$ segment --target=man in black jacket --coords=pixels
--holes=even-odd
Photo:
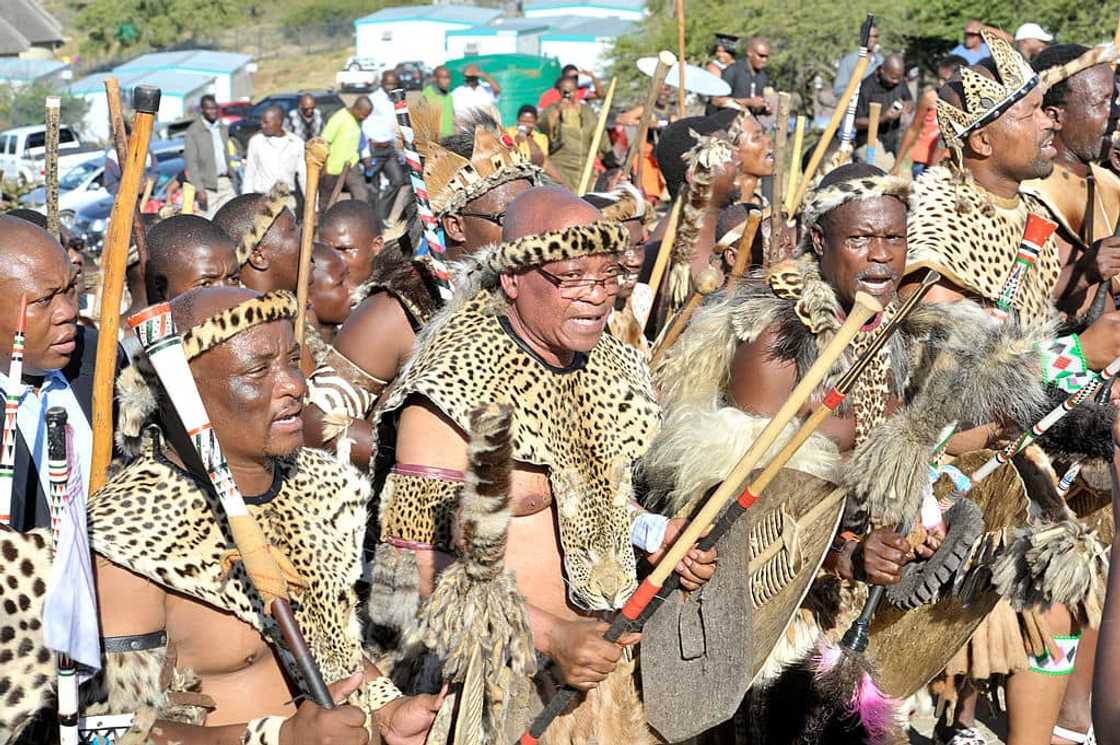
[[[27,299],[22,390],[17,416],[17,433],[10,524],[19,531],[50,524],[45,426],[45,411],[52,406],[63,406],[67,411],[71,430],[72,468],[80,468],[84,484],[88,488],[92,444],[91,421],[92,384],[97,338],[95,330],[78,325],[78,274],[64,250],[50,234],[30,222],[0,214],[0,287],[0,296],[6,300],[0,308],[0,388],[5,394],[14,387],[7,374],[21,296]]]

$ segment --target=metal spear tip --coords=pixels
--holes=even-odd
[[[150,114],[154,114],[158,111],[161,97],[161,90],[157,87],[140,85],[133,88],[132,107],[136,112]]]

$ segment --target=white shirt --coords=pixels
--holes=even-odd
[[[397,127],[395,108],[387,93],[379,87],[370,97],[373,109],[362,124],[362,130],[368,141],[367,145],[390,143],[396,139]],[[370,153],[362,151],[361,156],[366,157]]]
[[[304,156],[305,143],[293,134],[286,132],[281,136],[269,137],[259,132],[250,138],[247,151],[244,175],[242,182],[242,193],[258,193],[267,194],[276,182],[282,181],[294,190],[297,185],[305,192],[306,166]]]
[[[494,105],[498,98],[493,94],[488,84],[480,80],[475,88],[465,85],[460,85],[452,91],[452,99],[455,115],[460,116],[473,109],[484,108]]]
[[[45,411],[54,406],[62,406],[68,414],[67,424],[73,429],[73,439],[77,460],[81,467],[83,488],[88,494],[92,451],[92,432],[90,424],[68,382],[60,371],[53,371],[46,375],[38,391],[29,386],[24,386],[17,413],[17,429],[27,446],[37,470],[38,479],[44,495],[50,495]],[[11,382],[5,373],[0,372],[0,390],[7,392],[11,387]]]

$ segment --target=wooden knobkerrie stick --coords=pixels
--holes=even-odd
[[[629,178],[641,156],[642,149],[646,139],[650,123],[659,93],[670,69],[676,60],[673,54],[666,50],[659,52],[656,68],[652,77],[635,138],[630,144],[623,168],[624,177]]]
[[[324,139],[316,137],[309,140],[305,146],[306,176],[305,180],[307,197],[304,206],[297,286],[297,316],[295,324],[295,336],[297,343],[302,345],[304,338],[306,311],[310,278],[312,247],[313,243],[316,209],[316,199],[320,174],[329,154],[330,146]]]
[[[327,205],[323,208],[323,212],[330,209],[338,200],[341,196],[341,192],[347,178],[349,172],[352,167],[350,163],[346,163],[339,175],[337,180],[334,185]]]
[[[778,98],[776,133],[773,150],[774,167],[770,203],[771,215],[770,244],[765,259],[767,265],[776,264],[784,258],[781,246],[781,237],[784,225],[783,214],[783,177],[785,172],[787,131],[791,105],[791,97],[789,93],[781,92]]]
[[[686,114],[685,98],[686,94],[686,89],[685,85],[686,79],[685,16],[685,0],[676,0],[676,16],[678,36],[678,112],[679,118],[685,118]]]
[[[868,135],[864,159],[866,163],[874,165],[875,157],[875,153],[878,146],[878,135],[882,105],[878,102],[873,102],[869,104],[869,118]]]
[[[735,286],[746,273],[754,240],[762,220],[761,211],[753,212],[749,215],[737,248],[735,260],[727,284],[729,290]]]
[[[182,206],[180,210],[180,214],[194,214],[194,204],[196,192],[195,186],[192,183],[188,182],[182,185]]]
[[[675,241],[684,195],[682,190],[675,201],[668,216],[666,228],[662,238],[651,274],[650,281],[650,286],[653,296],[651,300],[649,313],[651,315],[659,293],[664,275],[670,259]],[[644,329],[649,319],[649,315],[645,318],[637,319],[640,325]]]
[[[150,199],[154,186],[154,181],[151,177],[145,179],[145,185],[140,199],[141,211],[143,213],[143,209],[147,204]]]
[[[109,77],[104,82],[110,121],[110,131],[118,163],[123,167],[128,155],[127,134],[124,123],[119,83],[117,77]],[[137,249],[142,272],[146,265],[148,253],[146,243],[146,233],[140,217],[140,209],[137,205],[132,226],[132,237]]]
[[[47,96],[46,101],[45,132],[45,158],[44,169],[47,216],[47,231],[61,242],[59,206],[59,172],[60,98],[56,96]]]
[[[787,217],[792,219],[792,203],[798,187],[801,174],[801,162],[805,128],[807,120],[804,115],[798,115],[796,123],[789,170],[786,177],[787,187],[784,197],[784,211]]]
[[[602,103],[599,117],[580,179],[577,195],[582,196],[587,193],[594,168],[594,164],[605,129],[617,82],[617,77],[611,79],[606,95]]]
[[[102,280],[99,331],[93,385],[92,420],[92,444],[90,494],[105,484],[113,446],[113,388],[116,372],[120,310],[129,246],[141,181],[147,160],[149,141],[161,94],[160,88],[138,85],[133,92],[133,108],[136,113],[126,161],[122,163],[121,182],[110,215],[102,256],[101,276]]]

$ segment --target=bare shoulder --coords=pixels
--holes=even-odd
[[[778,359],[772,352],[779,332],[778,324],[771,324],[753,341],[739,343],[732,364],[730,384],[730,393],[737,406],[742,409],[761,414],[775,413],[796,385],[796,364],[791,360]]]
[[[118,565],[100,555],[95,555],[95,569],[102,636],[107,637],[142,634],[165,629],[165,591],[153,582]]]
[[[335,348],[370,375],[386,380],[394,378],[412,346],[415,336],[404,309],[398,300],[388,293],[382,292],[369,297],[354,310],[342,325],[335,338]]]
[[[452,420],[426,398],[414,395],[407,400],[399,418],[396,445],[396,462],[464,471],[468,466],[467,450],[467,435]]]

